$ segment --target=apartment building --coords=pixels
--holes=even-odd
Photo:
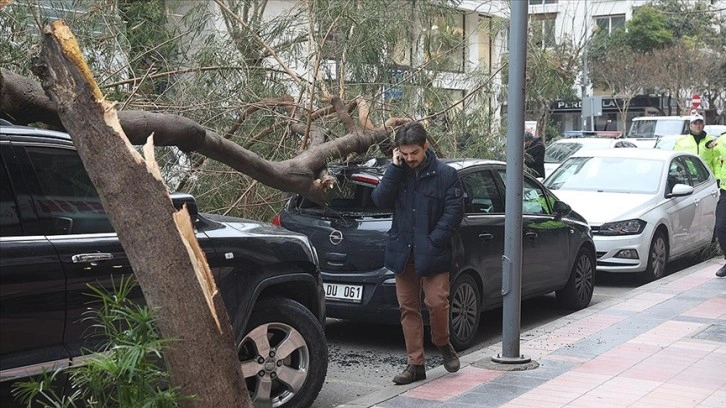
[[[651,2],[642,0],[529,0],[529,11],[530,27],[541,32],[544,47],[550,46],[559,41],[571,41],[577,45],[586,45],[586,40],[596,27],[609,32],[624,26],[626,21],[632,17],[635,8]],[[578,82],[578,94],[583,97],[601,96],[596,101],[601,105],[593,109],[603,114],[587,118],[583,113],[582,99],[575,101],[556,101],[551,107],[552,119],[562,131],[588,129],[625,131],[618,107],[618,96],[609,95],[604,89],[594,89],[589,83],[582,83],[588,78],[583,71]],[[655,95],[638,95],[631,102],[626,123],[628,127],[633,117],[651,115],[662,115],[668,112],[668,101]],[[726,0],[683,0],[692,3],[704,3],[721,16],[726,16]],[[690,101],[684,101],[686,106]]]

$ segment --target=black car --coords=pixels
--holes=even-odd
[[[385,247],[393,210],[376,208],[371,199],[371,191],[377,184],[390,161],[386,159],[372,159],[356,165],[331,166],[329,171],[337,177],[337,183],[330,193],[329,206],[320,206],[300,196],[293,196],[272,223],[308,235],[318,252],[325,287],[328,317],[398,324],[400,317],[395,291],[395,275],[383,266]],[[505,162],[470,159],[442,160],[457,170],[465,190],[465,214],[458,232],[451,241],[455,256],[451,271],[450,307],[451,343],[458,350],[472,346],[483,311],[501,306],[505,213]],[[565,307],[575,310],[587,307],[594,291],[595,249],[587,222],[534,178],[526,174],[523,181],[522,298],[529,298],[555,291],[558,299]]]
[[[0,379],[2,406],[12,406],[11,384],[28,376],[78,363],[82,358],[81,348],[92,344],[84,334],[90,323],[81,316],[89,308],[88,283],[111,290],[124,274],[131,274],[130,265],[68,134],[10,125],[2,120],[0,127]],[[328,355],[324,332],[325,304],[317,254],[306,236],[254,221],[199,213],[193,196],[174,194],[173,200],[177,208],[186,203],[195,224],[197,238],[205,253],[230,316],[247,385],[253,401],[265,406],[282,407],[307,407],[315,400],[322,386],[327,370]],[[291,351],[262,362],[258,361],[258,350],[292,344]],[[283,376],[268,375],[283,370]]]

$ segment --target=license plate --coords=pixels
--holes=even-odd
[[[326,299],[353,302],[358,303],[362,303],[363,286],[357,285],[352,285],[329,283],[324,283],[325,293]]]

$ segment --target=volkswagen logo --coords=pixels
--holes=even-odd
[[[343,235],[341,231],[337,230],[334,230],[330,233],[329,238],[330,242],[334,245],[339,245],[343,240]]]

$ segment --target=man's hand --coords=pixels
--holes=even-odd
[[[710,149],[715,147],[719,143],[715,140],[710,140],[705,146]]]
[[[397,166],[401,166],[403,159],[402,155],[399,149],[400,148],[394,148],[393,153],[392,160],[394,165]]]

